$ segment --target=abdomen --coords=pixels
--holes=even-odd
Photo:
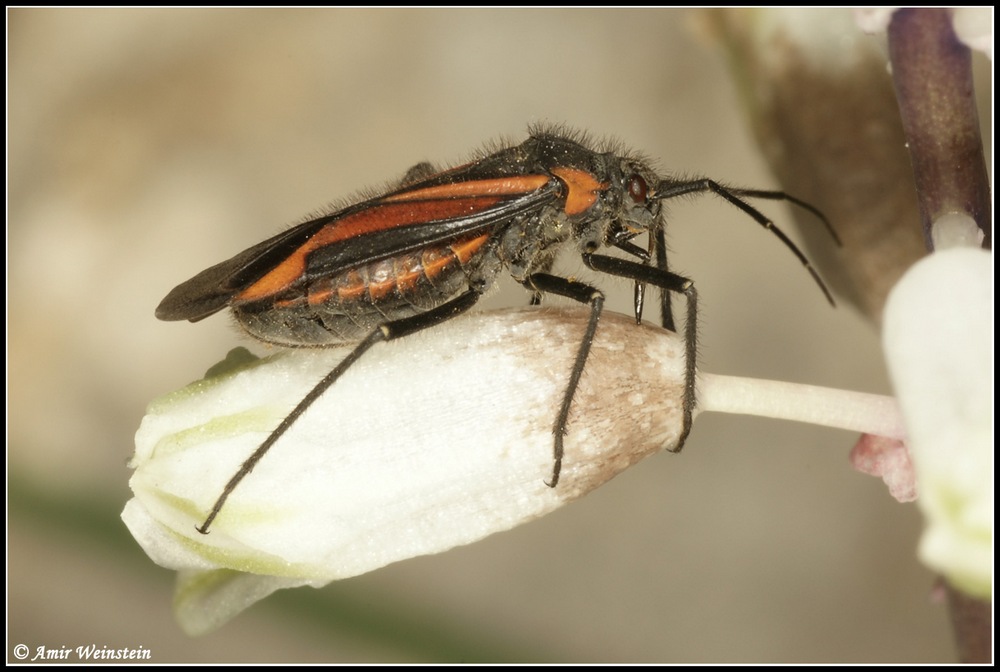
[[[472,286],[484,289],[483,281],[493,276],[496,269],[482,269],[489,247],[490,233],[478,233],[441,245],[433,246],[359,266],[339,273],[302,283],[276,297],[232,305],[234,316],[251,335],[263,341],[288,346],[321,346],[358,341],[379,326],[390,321],[415,315],[442,304]]]

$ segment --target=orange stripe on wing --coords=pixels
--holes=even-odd
[[[487,210],[502,200],[500,196],[490,196],[410,202],[376,204],[338,220],[324,227],[269,272],[234,297],[239,302],[259,300],[278,293],[286,289],[302,276],[305,269],[307,255],[321,247],[366,234],[433,221],[443,220],[472,215]]]
[[[426,200],[463,198],[485,196],[503,196],[528,194],[546,185],[552,179],[546,175],[525,175],[456,182],[406,191],[386,197],[382,202],[404,202]]]

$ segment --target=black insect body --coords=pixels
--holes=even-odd
[[[815,208],[782,192],[727,188],[709,179],[681,180],[660,177],[639,157],[592,149],[586,141],[564,132],[535,130],[524,143],[496,150],[467,164],[437,173],[428,163],[412,168],[397,189],[295,226],[201,273],[172,290],[156,309],[158,319],[197,321],[228,307],[251,335],[269,343],[299,347],[357,343],[353,351],[312,389],[229,481],[199,529],[205,534],[233,490],[296,419],[372,346],[437,325],[471,308],[504,269],[531,292],[534,304],[545,294],[557,294],[589,305],[591,312],[555,419],[553,469],[545,483],[555,488],[559,480],[569,411],[597,329],[605,296],[597,287],[551,273],[558,252],[572,246],[591,270],[631,279],[635,284],[635,316],[641,322],[646,285],[661,288],[662,324],[673,329],[670,292],[686,296],[683,425],[678,452],[690,430],[695,397],[697,295],[692,281],[667,270],[661,202],[684,195],[711,192],[727,200],[777,235],[809,271],[832,304],[832,297],[804,256],[787,237],[745,199],[787,200],[816,214],[829,229],[827,221]],[[635,260],[598,253],[604,247],[617,248]],[[631,242],[641,234],[649,234],[646,249]]]

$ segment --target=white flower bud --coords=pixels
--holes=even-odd
[[[364,573],[397,561],[466,544],[539,517],[592,490],[644,456],[675,445],[679,434],[684,345],[675,335],[608,312],[603,317],[571,410],[560,481],[554,489],[545,484],[553,472],[553,427],[586,325],[588,311],[526,309],[468,316],[399,340],[376,345],[306,411],[233,492],[206,536],[197,531],[229,479],[291,409],[349,350],[294,349],[215,375],[153,402],[137,434],[131,486],[135,495],[122,517],[144,549],[158,564],[185,572],[178,593],[181,618],[189,632],[208,630],[277,588],[326,582]],[[216,569],[260,575],[211,574]]]
[[[935,252],[911,268],[893,290],[886,305],[883,340],[890,371],[907,426],[910,451],[919,484],[919,502],[928,522],[920,547],[920,557],[929,566],[945,574],[956,587],[980,598],[990,598],[993,566],[992,539],[994,509],[993,360],[994,356],[992,254],[980,249],[959,247]]]

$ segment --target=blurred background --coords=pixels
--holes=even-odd
[[[459,162],[491,138],[523,139],[529,122],[556,122],[614,138],[655,158],[663,172],[706,176],[749,187],[776,188],[751,138],[722,55],[699,33],[697,12],[670,10],[136,10],[14,9],[8,17],[8,662],[14,645],[145,647],[155,662],[531,661],[628,662],[922,662],[954,659],[946,610],[932,599],[934,576],[915,559],[921,523],[917,508],[892,501],[880,481],[852,472],[847,459],[856,434],[755,418],[701,416],[682,454],[651,457],[584,499],[534,523],[437,556],[412,559],[320,590],[301,589],[272,596],[206,638],[188,639],[174,622],[171,610],[173,575],[149,562],[117,517],[127,499],[132,438],[149,400],[196,379],[237,344],[263,352],[220,316],[195,325],[155,321],[152,310],[171,287],[334,201],[398,177],[417,161]],[[832,310],[802,267],[775,238],[717,198],[672,203],[668,234],[674,268],[697,281],[701,299],[701,365],[707,371],[888,393],[876,328],[848,304]],[[527,303],[524,290],[507,281],[486,306]],[[616,311],[629,312],[631,286],[604,278]],[[771,203],[762,208],[798,240],[786,205]],[[566,258],[564,273],[582,273],[580,260]]]

